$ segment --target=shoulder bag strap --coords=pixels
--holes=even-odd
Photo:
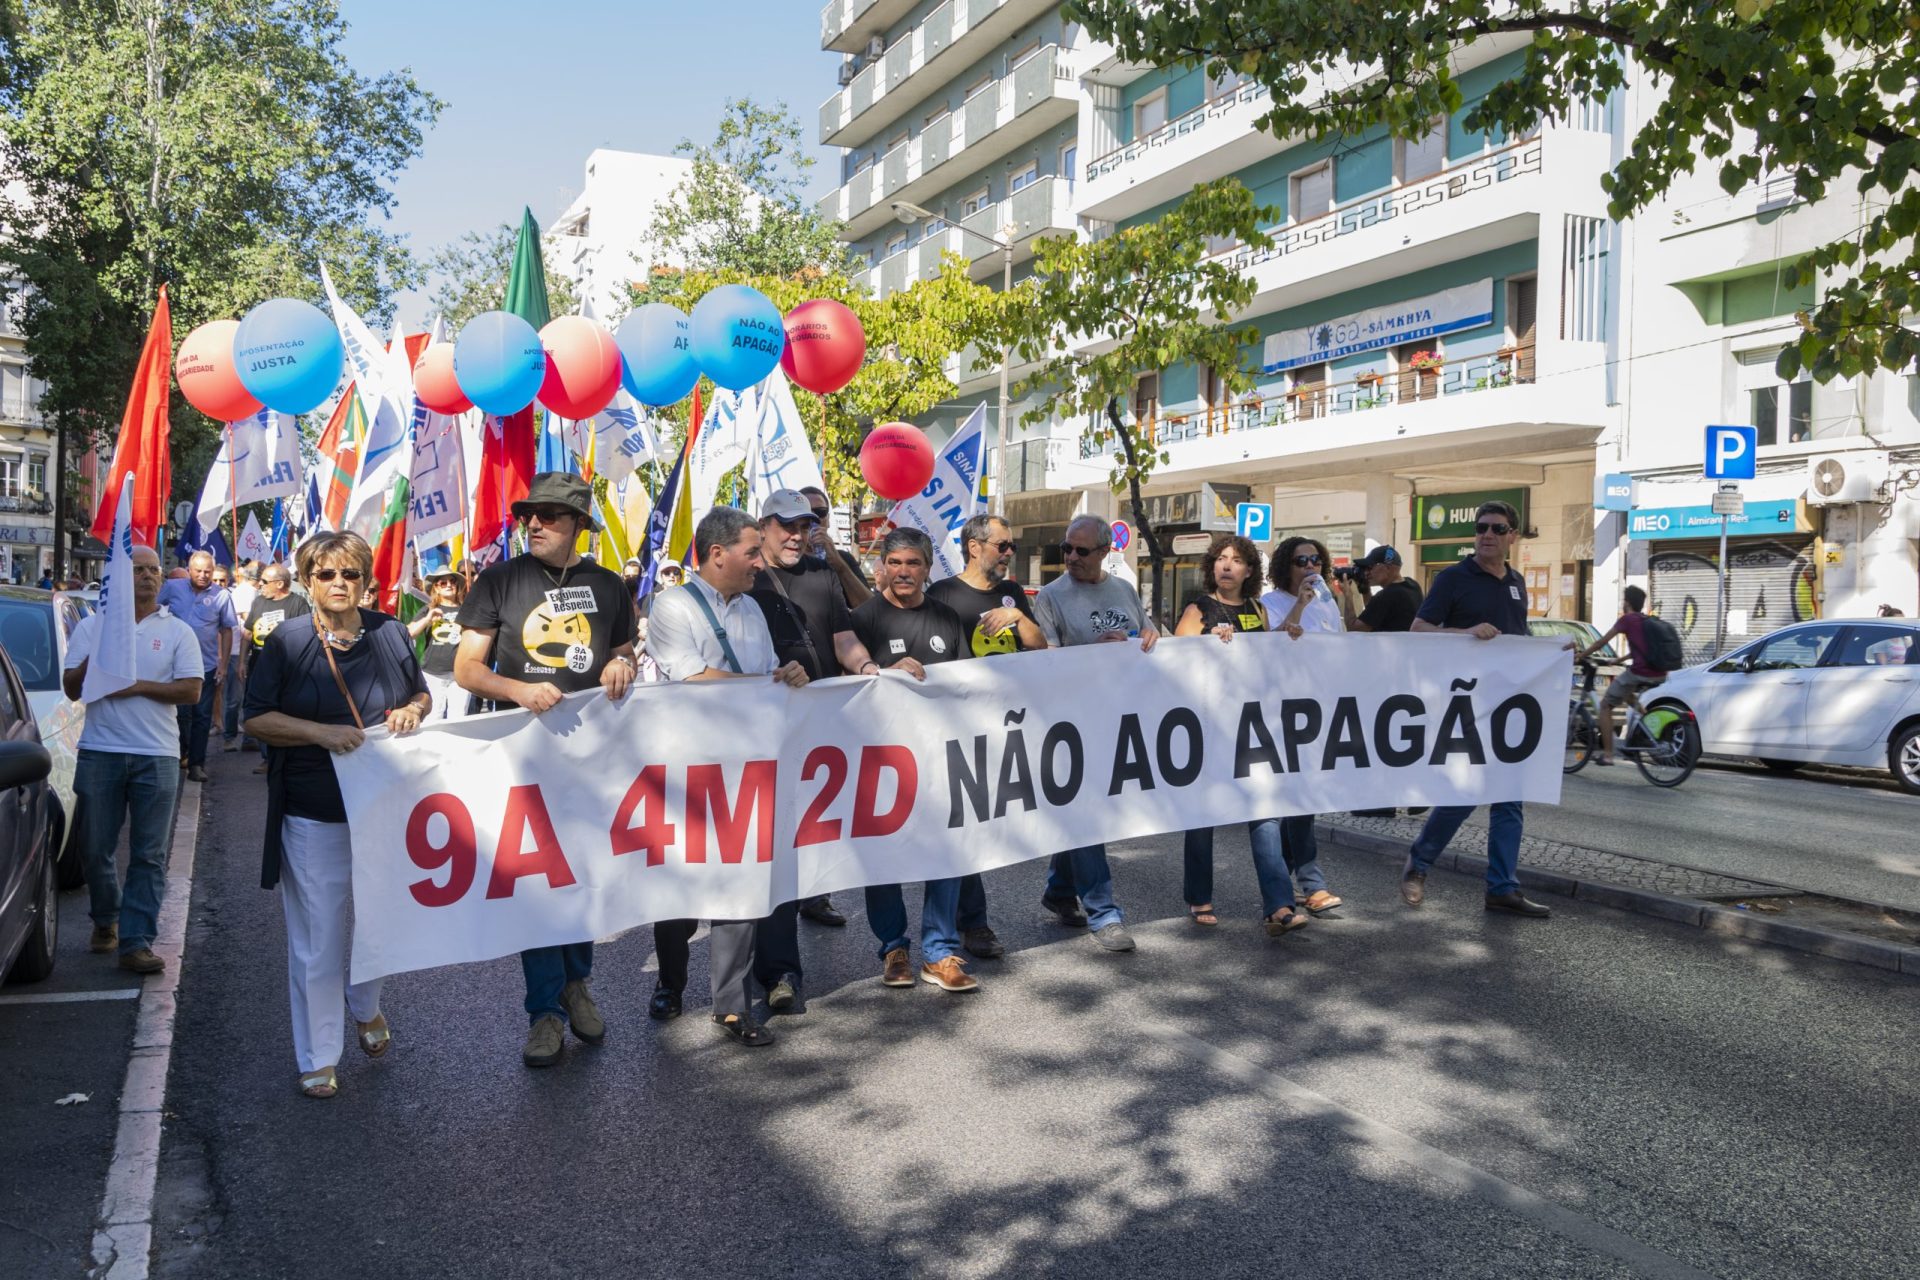
[[[724,657],[734,674],[745,674],[731,645],[728,637],[711,606],[701,591],[690,582],[681,588],[688,592],[695,600],[704,615],[721,647]]]
[[[794,603],[783,582],[781,574],[769,567],[767,574],[788,613],[800,632],[812,663],[813,670],[822,673],[823,679],[828,669],[822,662],[805,617]]]
[[[317,640],[326,656],[329,668],[337,688],[346,702],[353,717],[356,727],[364,731],[365,727],[361,714],[339,670],[332,646],[329,642],[321,625],[317,611],[311,614]]]

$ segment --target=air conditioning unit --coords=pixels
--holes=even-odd
[[[857,63],[848,59],[840,64],[838,72],[838,83],[843,88],[851,84],[856,77],[859,69]]]
[[[886,51],[886,43],[884,37],[876,35],[869,40],[865,49],[865,56],[869,61],[879,59]]]
[[[1870,502],[1876,500],[1879,490],[1887,481],[1889,470],[1889,455],[1885,452],[1857,451],[1827,455],[1815,455],[1808,459],[1807,499],[1810,506],[1819,506]]]

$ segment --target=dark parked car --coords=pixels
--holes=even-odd
[[[58,922],[56,871],[49,836],[53,803],[48,778],[52,766],[16,667],[4,649],[0,647],[0,972],[9,980],[33,982],[49,976],[57,954]]]

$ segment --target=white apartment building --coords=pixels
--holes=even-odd
[[[570,278],[580,296],[603,321],[611,321],[629,309],[628,285],[644,280],[655,256],[648,236],[657,209],[692,170],[692,161],[683,157],[654,155],[598,148],[586,158],[582,191],[547,230],[552,268]]]
[[[13,322],[13,302],[0,303],[0,581],[31,585],[52,565],[54,542],[53,494],[49,484],[55,450],[51,424],[44,419],[39,408],[41,384],[27,374],[25,341]]]
[[[1644,83],[1518,138],[1472,133],[1462,123],[1477,97],[1521,68],[1522,39],[1485,40],[1461,52],[1462,110],[1411,142],[1375,133],[1314,142],[1257,131],[1265,93],[1253,84],[1125,64],[1038,0],[833,0],[822,13],[822,47],[842,53],[841,88],[821,106],[821,139],[844,148],[841,186],[821,204],[868,260],[875,292],[897,289],[935,269],[941,248],[971,257],[976,279],[998,280],[1002,229],[1014,242],[1017,279],[1040,233],[1096,235],[1160,215],[1197,183],[1234,175],[1273,211],[1271,249],[1220,245],[1255,281],[1255,301],[1233,321],[1259,330],[1245,361],[1256,388],[1232,397],[1209,370],[1177,367],[1143,374],[1128,411],[1142,436],[1168,455],[1147,488],[1149,516],[1174,552],[1160,587],[1169,614],[1199,589],[1199,556],[1241,500],[1273,504],[1275,533],[1318,536],[1339,561],[1391,541],[1423,579],[1468,552],[1473,506],[1494,495],[1519,507],[1529,534],[1515,551],[1536,617],[1611,620],[1627,582],[1647,584],[1693,644],[1714,634],[1717,543],[1705,560],[1686,510],[1711,500],[1700,474],[1707,423],[1760,424],[1763,466],[1731,548],[1734,586],[1728,621],[1752,633],[1805,615],[1856,616],[1882,603],[1917,612],[1914,479],[1920,478],[1920,393],[1912,376],[1878,375],[1847,387],[1776,386],[1770,361],[1812,295],[1775,288],[1780,266],[1859,214],[1847,198],[1806,209],[1766,186],[1725,198],[1710,172],[1630,224],[1611,221],[1599,183],[1652,103]],[[1112,457],[1083,446],[1080,420],[1024,430],[1014,407],[1007,505],[1023,546],[1019,575],[1035,586],[1059,572],[1058,535],[1072,514],[1126,515],[1108,486]],[[966,374],[958,397],[921,424],[940,434],[994,394],[995,375]],[[1643,519],[1597,510],[1596,477],[1630,475]],[[1831,496],[1809,493],[1810,474],[1849,477]],[[893,216],[901,200],[935,215],[911,226]]]

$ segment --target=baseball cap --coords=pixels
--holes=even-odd
[[[816,518],[810,502],[804,494],[792,489],[781,489],[773,492],[763,502],[760,512],[760,519],[776,518],[786,521]]]
[[[663,558],[659,564],[657,572],[662,573],[670,572],[683,573],[683,566],[678,562],[670,558]]]
[[[1372,549],[1362,558],[1355,562],[1355,568],[1361,570],[1369,570],[1380,565],[1398,565],[1403,563],[1401,556],[1392,546],[1380,545]]]

